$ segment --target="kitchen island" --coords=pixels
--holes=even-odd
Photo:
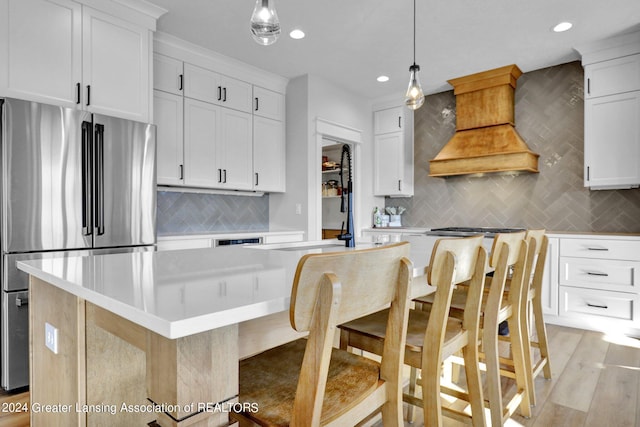
[[[228,425],[228,410],[238,399],[238,360],[300,337],[290,326],[288,314],[291,286],[298,261],[303,254],[330,251],[353,250],[336,241],[324,241],[160,252],[148,252],[48,259],[19,262],[17,267],[31,275],[30,315],[31,409],[32,425],[145,425],[153,421],[161,426]],[[409,235],[412,260],[414,264],[412,295],[417,296],[430,292],[424,276],[434,240]],[[373,247],[373,243],[359,243],[357,248]]]

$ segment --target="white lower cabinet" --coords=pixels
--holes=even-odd
[[[640,333],[640,284],[637,279],[640,266],[640,238],[628,236],[598,235],[570,235],[549,240],[552,246],[554,240],[558,242],[559,250],[549,252],[548,269],[545,273],[548,277],[545,283],[551,293],[555,285],[558,304],[556,314],[551,310],[544,312],[551,315],[544,319],[550,323],[587,329],[609,332],[635,334]],[[548,306],[551,296],[543,296],[543,305]],[[557,266],[555,272],[553,266],[554,262]]]
[[[549,237],[549,243],[544,273],[542,293],[542,306],[544,315],[558,316],[558,289],[559,285],[558,281],[559,251],[559,238]]]
[[[566,286],[560,286],[560,316],[564,316],[585,321],[585,329],[591,329],[600,322],[606,322],[610,324],[611,319],[633,324],[630,326],[638,326],[638,304],[640,301],[638,294],[634,293],[626,293],[592,289],[578,288]]]

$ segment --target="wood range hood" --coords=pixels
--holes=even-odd
[[[448,81],[454,88],[456,99],[456,132],[434,159],[430,161],[430,171],[429,176],[442,177],[458,175],[503,172],[529,172],[538,173],[538,154],[531,152],[527,145],[515,129],[515,104],[514,100],[516,83],[522,72],[515,64]]]

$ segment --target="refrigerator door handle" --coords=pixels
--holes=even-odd
[[[97,235],[103,235],[105,231],[104,228],[104,125],[100,124],[95,124],[95,177],[96,181],[95,198],[95,225],[97,229]]]
[[[83,121],[81,127],[82,142],[81,146],[82,150],[82,175],[81,179],[82,183],[82,232],[84,236],[89,236],[93,234],[92,211],[91,201],[92,175],[92,164],[91,160],[93,156],[92,153],[92,123],[87,121]]]

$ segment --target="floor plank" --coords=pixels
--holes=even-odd
[[[537,401],[531,418],[526,419],[516,414],[506,423],[506,427],[537,427],[560,426],[567,427],[640,426],[640,340],[630,338],[608,338],[605,334],[551,325],[547,326],[549,340],[553,378],[547,381],[540,374],[535,381]],[[0,412],[0,427],[29,427],[28,413]],[[28,403],[29,393],[0,394],[0,410],[4,402]],[[420,427],[424,425],[422,410],[418,409],[415,423],[404,422],[406,427]],[[443,427],[460,427],[465,424],[445,418]],[[380,421],[372,420],[366,426],[383,427]],[[505,387],[513,386],[506,379]]]
[[[610,340],[604,334],[600,333],[552,325],[548,325],[547,329],[551,354],[552,380],[546,380],[540,374],[535,381],[537,404],[533,409],[532,418],[526,419],[516,413],[506,422],[505,427],[539,427],[558,426],[567,427],[640,426],[640,340],[629,338]],[[424,427],[422,410],[417,410],[417,421],[412,424],[405,422],[405,427]],[[444,427],[460,427],[464,424],[445,418]],[[377,421],[372,427],[382,427],[381,423]],[[509,387],[509,380],[505,380],[502,386]]]
[[[602,339],[602,334],[594,332],[585,332],[576,349],[555,386],[549,399],[556,404],[585,412],[589,410],[593,395],[596,389],[607,351],[610,344]]]

